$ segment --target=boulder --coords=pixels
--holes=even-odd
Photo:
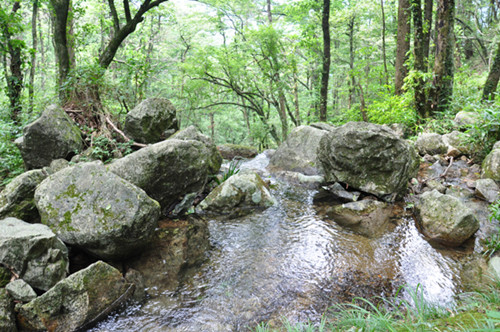
[[[500,149],[500,141],[498,141],[493,145],[492,150]]]
[[[83,142],[80,130],[60,106],[51,105],[42,113],[41,117],[24,128],[24,134],[23,139],[19,146],[23,160],[27,169],[41,168],[50,165],[51,161],[55,159],[62,158],[66,159],[71,157],[76,152],[81,150]]]
[[[46,291],[66,276],[68,269],[68,250],[64,244],[47,226],[40,224],[30,224],[15,218],[7,218],[0,221],[0,263],[10,268],[21,278],[27,282],[33,287]]]
[[[428,155],[445,154],[448,150],[448,148],[444,141],[442,136],[438,134],[434,133],[420,133],[416,141],[416,147],[420,155],[430,154]]]
[[[2,288],[6,286],[10,281],[12,277],[11,273],[9,269],[0,265],[0,288]]]
[[[17,317],[20,327],[24,330],[63,332],[81,330],[103,318],[119,305],[128,299],[133,292],[133,285],[126,282],[118,270],[102,261],[98,261],[90,266],[71,275],[57,284],[47,292],[28,303],[20,306]]]
[[[115,161],[108,165],[109,170],[141,188],[151,197],[159,202],[162,208],[162,212],[166,214],[182,201],[186,195],[203,191],[214,165],[211,163],[213,155],[206,145],[198,141],[190,140],[169,139],[162,142],[151,145]]]
[[[488,263],[488,267],[487,272],[492,279],[496,281],[499,280],[500,280],[500,258],[499,256],[495,256],[490,259]]]
[[[357,233],[369,237],[375,237],[380,235],[385,231],[388,224],[391,213],[391,210],[386,203],[379,201],[366,199],[364,200],[347,203],[330,207],[327,211],[327,215],[340,225],[351,229]]]
[[[175,107],[173,105],[169,100],[161,98],[151,98],[143,101],[126,115],[124,130],[129,137],[138,142],[147,144],[159,142],[171,135],[164,133],[169,130],[171,134],[178,130],[178,127]]]
[[[71,165],[69,163],[67,160],[63,159],[54,159],[50,164],[50,166],[46,167],[45,167],[42,169],[50,175],[55,173]]]
[[[446,134],[442,136],[443,141],[447,146],[447,155],[450,156],[457,157],[463,154],[467,155],[471,153],[473,149],[472,144],[468,142],[468,134],[459,132],[454,130],[453,132]]]
[[[17,279],[12,281],[5,287],[14,300],[22,302],[29,302],[37,297],[36,293],[30,285],[21,279]]]
[[[0,288],[0,331],[5,332],[17,332],[17,330],[14,312],[14,303],[11,297],[5,289]]]
[[[361,193],[357,191],[347,191],[340,183],[336,182],[334,184],[321,187],[325,190],[329,192],[334,196],[341,201],[346,202],[353,202],[358,200],[358,199],[361,195]]]
[[[179,284],[181,277],[181,273],[184,269],[201,264],[206,259],[210,246],[209,231],[207,221],[193,213],[184,218],[172,220],[167,219],[160,221],[159,225],[152,240],[151,241],[152,245],[136,257],[131,260],[127,261],[127,265],[130,269],[126,276],[127,280],[129,280],[131,268],[136,271],[136,276],[131,278],[139,288],[142,282],[146,288],[149,295],[153,296],[161,294],[165,290],[175,290]],[[137,289],[135,295],[140,296],[141,290]],[[137,274],[140,274],[140,280],[137,280]]]
[[[201,133],[193,126],[190,126],[186,128],[175,133],[171,138],[181,140],[191,140],[198,141],[204,144],[208,150],[210,155],[209,162],[209,174],[212,175],[216,174],[219,170],[221,166],[222,161],[222,157],[219,151],[213,142],[211,138]]]
[[[39,214],[34,202],[34,195],[37,185],[41,183],[48,175],[42,170],[31,170],[18,176],[11,181],[0,194],[0,219],[7,217],[13,217],[30,222],[34,222],[39,220]]]
[[[460,199],[450,195],[444,195],[435,190],[423,193],[420,197],[420,201],[416,206],[416,216],[421,228],[423,234],[428,237],[431,241],[440,243],[449,246],[458,246],[471,237],[479,228],[479,222],[473,213]]]
[[[301,173],[307,175],[322,175],[323,171],[319,162],[317,151],[321,140],[329,131],[310,126],[300,126],[293,129],[286,139],[279,147],[271,158],[269,164],[268,168],[273,171],[292,171]]]
[[[258,150],[254,147],[232,144],[224,144],[217,146],[217,147],[223,158],[227,160],[232,160],[236,157],[247,158],[253,158],[258,155]]]
[[[475,112],[467,111],[461,111],[456,114],[454,121],[457,126],[470,126],[475,124],[479,119],[479,114]]]
[[[489,178],[498,181],[500,181],[500,149],[495,149],[490,152],[483,161],[482,166],[482,170],[481,177],[484,178]]]
[[[480,179],[476,181],[476,183],[475,194],[480,198],[492,203],[497,200],[499,193],[499,188],[495,181],[491,179]]]
[[[249,170],[238,173],[230,177],[220,185],[213,190],[199,205],[201,209],[207,212],[218,214],[235,214],[248,213],[257,208],[267,208],[277,203],[276,200],[270,193],[267,186],[257,173]]]
[[[356,189],[375,195],[387,201],[391,201],[404,195],[409,180],[415,176],[418,169],[419,162],[414,148],[404,140],[397,137],[392,130],[379,125],[362,122],[350,122],[324,135],[320,142],[320,146],[318,150],[318,155],[325,173],[325,180],[329,182],[338,182],[347,184],[349,188]]]
[[[134,254],[140,249],[147,245],[154,232],[160,213],[159,204],[148,196],[143,190],[109,171],[99,162],[88,162],[66,168],[50,176],[41,183],[35,193],[35,201],[40,213],[42,222],[50,227],[64,242],[78,247],[100,258],[107,259],[122,259]]]

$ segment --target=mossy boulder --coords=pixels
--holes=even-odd
[[[210,137],[201,133],[193,126],[188,127],[179,131],[170,137],[171,139],[186,140],[193,140],[201,142],[205,145],[209,152],[209,174],[212,175],[216,174],[219,170],[221,166],[222,162],[222,157],[219,151]]]
[[[164,214],[169,212],[189,194],[202,192],[213,169],[212,159],[213,155],[203,142],[192,140],[169,139],[162,142],[151,145],[115,161],[108,165],[108,169],[112,172],[141,188],[151,197],[160,203]]]
[[[416,216],[423,234],[428,237],[431,241],[443,244],[449,246],[458,246],[471,237],[479,228],[479,222],[472,210],[465,205],[459,198],[449,195],[444,195],[435,190],[421,194],[420,200],[416,206]]]
[[[21,279],[16,279],[7,284],[5,288],[13,298],[14,300],[22,302],[28,302],[36,298],[37,296],[36,292],[33,289],[28,283]]]
[[[17,330],[14,312],[14,304],[13,300],[6,290],[0,287],[0,331],[5,332],[17,332]]]
[[[101,162],[88,162],[66,168],[50,176],[39,185],[35,193],[35,201],[40,213],[42,223],[49,226],[64,242],[78,247],[100,258],[107,259],[122,259],[128,257],[147,245],[154,232],[160,213],[160,206],[141,189],[104,168]]]
[[[379,125],[362,122],[350,122],[325,134],[321,139],[318,151],[318,156],[325,173],[325,181],[330,182],[338,182],[346,184],[350,188],[354,188],[377,196],[387,201],[392,201],[403,196],[407,188],[408,181],[416,175],[419,163],[415,149],[406,141],[397,137],[391,129]]]
[[[172,103],[168,100],[163,98],[151,98],[143,101],[126,115],[124,130],[127,135],[134,140],[141,143],[155,143],[163,140],[173,133],[178,130],[178,126],[176,114],[176,110]]]
[[[251,212],[258,208],[267,208],[277,203],[275,199],[268,190],[267,186],[258,174],[252,171],[246,170],[230,177],[220,185],[213,190],[200,204],[201,209],[212,214],[238,214]]]
[[[318,159],[318,148],[320,145],[320,140],[330,131],[311,126],[300,126],[293,129],[286,139],[279,147],[271,158],[268,167],[271,171],[289,171],[298,172],[307,175],[319,175],[324,174]]]
[[[443,154],[447,153],[448,149],[447,145],[444,141],[442,136],[436,133],[420,133],[416,141],[416,147],[420,155],[430,154],[429,155]]]
[[[222,144],[217,147],[223,158],[227,160],[232,160],[236,157],[247,158],[253,158],[258,155],[258,151],[256,148],[248,146],[233,144]]]
[[[68,250],[64,244],[47,226],[40,224],[31,224],[15,218],[7,218],[0,221],[0,263],[9,268],[33,287],[43,290],[47,290],[57,283],[57,282],[66,277],[69,262],[68,257]]]
[[[500,149],[494,149],[489,153],[483,161],[482,166],[482,170],[481,177],[484,178],[488,178],[492,179],[496,181],[500,181]]]
[[[103,318],[119,305],[128,299],[133,292],[133,285],[127,283],[118,270],[102,261],[98,261],[90,266],[71,275],[57,284],[47,292],[28,303],[21,306],[17,316],[20,327],[24,330],[35,331],[43,331],[64,332],[69,331],[84,330],[86,326]]]
[[[7,217],[13,217],[30,222],[34,222],[39,220],[39,214],[34,202],[34,195],[37,185],[41,183],[48,175],[42,170],[31,170],[18,176],[11,181],[0,194],[0,219]]]
[[[487,201],[487,202],[492,203],[496,201],[498,199],[500,190],[498,186],[494,180],[487,178],[489,179],[480,179],[476,181],[475,186],[476,184],[475,192],[476,196]]]
[[[23,138],[18,146],[27,169],[34,169],[49,166],[52,160],[60,158],[66,159],[70,158],[77,152],[81,150],[83,142],[80,130],[60,106],[52,105],[43,111],[42,116],[24,128],[24,133]]]

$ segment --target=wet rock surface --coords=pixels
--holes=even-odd
[[[153,234],[160,214],[160,207],[158,203],[146,195],[144,191],[109,171],[99,161],[79,164],[62,170],[52,175],[40,184],[35,193],[35,200],[41,216],[42,222],[50,227],[66,243],[77,246],[90,253],[100,258],[109,259],[122,259],[134,254],[139,250],[149,245],[149,241]]]
[[[43,290],[47,290],[65,277],[68,269],[68,252],[66,247],[63,243],[47,226],[39,224],[30,224],[15,218],[7,218],[0,221],[0,263],[12,269],[16,275],[23,279],[33,287]]]

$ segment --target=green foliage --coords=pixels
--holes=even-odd
[[[476,151],[476,157],[481,160],[490,152],[494,143],[500,140],[500,104],[498,101],[493,103],[471,103],[478,115],[478,119],[467,132],[470,135],[472,143],[476,146],[481,148]]]
[[[238,174],[240,170],[239,168],[240,162],[239,160],[233,159],[230,163],[228,169],[223,173],[221,178],[220,178],[216,176],[214,178],[215,182],[219,185],[226,181],[228,179],[232,176]]]
[[[132,147],[133,141],[129,141],[124,143],[120,142],[113,138],[111,139],[105,136],[98,136],[93,140],[92,145],[90,149],[90,153],[86,157],[82,157],[83,159],[96,160],[100,160],[106,163],[111,162],[114,158],[118,158],[124,156],[133,152]]]
[[[500,229],[497,229],[497,232],[491,235],[482,241],[485,248],[483,255],[490,257],[498,251],[500,251]],[[500,199],[489,205],[490,216],[489,217],[490,222],[499,221],[500,219]]]
[[[366,111],[371,122],[379,124],[388,124],[399,123],[403,124],[408,128],[415,128],[417,121],[416,113],[411,106],[411,101],[406,94],[399,96],[391,94],[383,94],[380,98],[367,107]]]
[[[13,130],[13,124],[8,122],[0,121],[0,188],[6,185],[15,177],[24,171],[24,166],[19,149],[14,145],[13,141],[18,134],[16,129]]]

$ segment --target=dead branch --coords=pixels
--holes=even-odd
[[[125,133],[116,127],[112,121],[106,116],[105,118],[107,123],[112,127],[114,131],[115,131],[123,137],[123,139],[127,142],[131,141],[131,139],[126,136]],[[144,144],[135,142],[131,145],[135,146],[140,147],[145,147],[148,145]]]
[[[450,157],[450,161],[449,164],[442,174],[441,173],[440,177],[446,177],[446,175],[449,170],[453,164],[454,158],[452,157],[454,156]]]

